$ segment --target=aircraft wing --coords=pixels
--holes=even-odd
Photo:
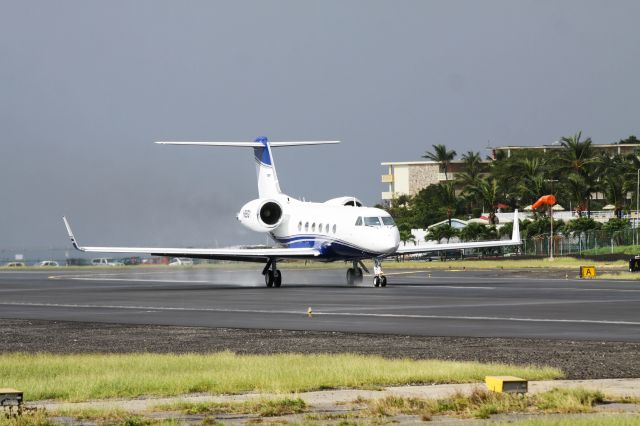
[[[515,209],[514,216],[512,238],[508,240],[479,241],[475,242],[465,242],[438,244],[420,245],[408,245],[400,246],[394,254],[415,254],[446,250],[499,247],[512,246],[521,245],[521,241],[519,227],[518,211]]]
[[[118,253],[134,253],[160,256],[181,257],[207,259],[240,261],[253,262],[263,262],[273,258],[282,259],[312,259],[316,257],[321,253],[317,250],[312,248],[223,248],[219,249],[199,248],[166,248],[144,247],[98,247],[80,246],[74,236],[66,217],[62,217],[64,222],[70,239],[74,247],[78,250],[85,252]]]
[[[460,243],[453,243],[433,244],[416,246],[412,245],[400,246],[394,254],[414,254],[431,252],[445,250],[480,248],[497,247],[520,245],[521,241],[503,240],[495,240],[493,241],[484,241]]]

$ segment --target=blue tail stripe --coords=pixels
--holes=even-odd
[[[269,150],[268,142],[268,138],[263,136],[255,138],[255,142],[259,142],[263,144],[263,146],[254,148],[254,155],[257,162],[266,165],[271,166],[272,162]]]

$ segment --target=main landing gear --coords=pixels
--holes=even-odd
[[[262,272],[265,278],[265,283],[268,288],[274,287],[278,288],[281,287],[282,281],[282,276],[281,271],[277,269],[276,259],[270,259],[267,263],[265,267]]]
[[[363,282],[363,269],[358,266],[359,261],[353,261],[353,267],[348,269],[346,275],[346,280],[348,285],[351,286]]]

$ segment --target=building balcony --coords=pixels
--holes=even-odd
[[[448,172],[448,178],[447,180],[447,175],[444,173],[438,173],[438,180],[441,181],[451,181],[455,179],[455,173],[451,172]]]
[[[392,192],[382,192],[381,197],[382,200],[392,200],[394,197],[394,193]]]

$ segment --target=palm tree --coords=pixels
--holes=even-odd
[[[456,174],[455,181],[457,188],[461,189],[461,194],[469,203],[469,212],[478,205],[478,198],[468,190],[477,184],[483,170],[480,154],[476,152],[469,151],[462,155],[463,165],[463,171]]]
[[[448,244],[450,238],[458,235],[459,233],[458,229],[452,227],[452,226],[446,224],[442,224],[437,226],[430,228],[425,237],[425,241],[435,240],[439,243],[441,239],[446,238]]]
[[[586,203],[587,203],[587,214],[590,218],[590,209],[591,193],[597,188],[597,179],[595,170],[598,160],[594,154],[591,138],[588,138],[583,141],[581,139],[581,132],[577,132],[574,136],[568,137],[562,137],[561,142],[562,148],[559,153],[557,158],[558,162],[557,172],[565,174],[573,174],[580,177],[584,186]]]
[[[563,181],[562,190],[563,196],[572,201],[579,216],[582,216],[582,212],[585,208],[585,201],[590,195],[590,190],[587,186],[583,177],[575,173],[570,173]]]
[[[433,149],[433,153],[428,151],[422,157],[430,160],[438,162],[440,164],[440,168],[444,171],[445,175],[445,180],[449,181],[448,180],[448,167],[450,163],[455,157],[457,154],[455,150],[448,150],[444,144],[440,144],[436,145],[432,145]]]
[[[573,172],[581,175],[585,174],[589,166],[595,162],[595,160],[591,138],[588,138],[581,142],[581,132],[577,132],[574,136],[561,138],[561,144],[563,149],[560,151],[558,159],[559,163],[559,169],[569,172]]]
[[[619,219],[626,201],[626,195],[629,190],[635,187],[635,171],[632,167],[630,161],[624,157],[618,154],[611,156],[603,152],[599,158],[597,163],[596,172],[598,176],[599,188],[603,193],[607,202],[615,206],[615,216]],[[633,174],[633,179],[625,179],[622,177],[628,177]]]
[[[522,158],[514,164],[514,174],[519,176],[519,181],[516,186],[522,203],[530,204],[542,195],[548,193],[548,179],[545,179],[546,173],[545,161],[540,157],[534,157],[530,158]]]
[[[399,231],[400,240],[402,241],[405,246],[408,241],[412,241],[415,245],[416,244],[415,237],[411,232],[410,230],[403,229]]]
[[[489,179],[482,179],[473,187],[470,190],[477,195],[480,200],[482,200],[484,205],[489,208],[490,214],[490,223],[495,225],[495,215],[499,192],[498,184],[495,178]]]
[[[479,240],[483,238],[486,231],[486,226],[479,223],[475,223],[471,222],[473,223],[468,223],[465,227],[460,230],[459,236],[462,241],[475,241]]]
[[[448,225],[451,226],[451,220],[452,216],[455,212],[458,201],[455,191],[454,184],[448,182],[438,184],[441,199],[443,207],[445,207],[447,213]]]

